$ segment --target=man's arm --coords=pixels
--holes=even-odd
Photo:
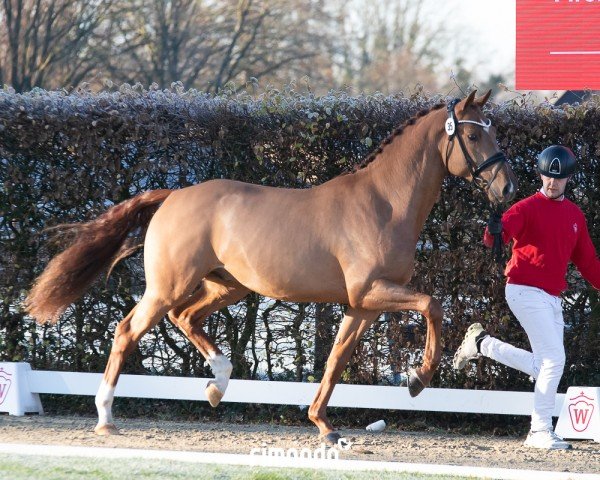
[[[497,231],[496,229],[500,228],[504,245],[509,242],[519,234],[524,224],[524,214],[521,208],[516,204],[504,213],[499,221],[499,226],[497,219],[491,217],[485,229],[483,242],[488,247],[493,247],[494,237],[492,231]]]
[[[595,288],[600,290],[600,261],[597,256],[596,250],[590,237],[585,218],[583,218],[583,227],[580,232],[574,249],[571,256],[571,260],[575,265],[585,279]]]

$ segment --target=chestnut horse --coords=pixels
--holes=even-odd
[[[145,229],[144,254],[146,289],[140,301],[116,328],[113,346],[96,399],[99,421],[94,431],[100,435],[118,433],[111,416],[114,390],[124,362],[144,334],[166,315],[205,356],[215,376],[206,386],[206,396],[213,407],[219,403],[227,387],[233,365],[202,329],[208,315],[240,300],[252,291],[271,298],[297,302],[336,302],[348,305],[327,363],[326,370],[308,414],[324,439],[334,445],[341,438],[326,416],[326,405],[359,339],[383,311],[418,310],[427,320],[427,335],[422,367],[411,371],[408,388],[413,397],[429,384],[441,358],[441,328],[443,312],[439,302],[427,294],[416,292],[406,287],[413,273],[415,249],[421,229],[439,194],[446,174],[461,176],[483,188],[493,203],[509,202],[516,194],[516,178],[496,142],[494,129],[481,111],[491,92],[477,99],[474,91],[466,99],[436,106],[413,117],[391,133],[354,173],[339,176],[311,189],[272,188],[227,180],[213,180],[183,189],[149,191],[116,205],[91,222],[70,225],[74,238],[72,245],[52,260],[36,282],[24,304],[29,314],[40,322],[55,322],[68,305],[80,297],[100,272],[128,254],[128,236],[137,229]]]

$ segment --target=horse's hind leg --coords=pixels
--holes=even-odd
[[[198,349],[207,360],[216,378],[208,382],[205,392],[211,406],[216,407],[222,398],[227,388],[232,369],[231,361],[226,357],[209,337],[203,332],[203,325],[206,318],[212,313],[245,297],[251,291],[234,280],[225,280],[212,276],[203,280],[198,290],[183,304],[169,311],[169,318],[186,336]]]
[[[142,299],[122,321],[117,325],[112,348],[100,387],[95,398],[95,402],[98,413],[98,423],[94,431],[100,435],[118,434],[112,418],[112,405],[116,384],[126,358],[133,350],[143,335],[160,321],[171,306],[158,298],[150,295],[147,290]]]

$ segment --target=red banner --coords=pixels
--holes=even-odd
[[[520,90],[571,90],[600,89],[600,0],[516,0],[516,88]]]

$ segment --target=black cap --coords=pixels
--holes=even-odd
[[[575,155],[569,148],[558,145],[553,145],[543,150],[537,157],[537,168],[539,173],[545,176],[555,178],[566,178],[575,172],[577,163]]]

